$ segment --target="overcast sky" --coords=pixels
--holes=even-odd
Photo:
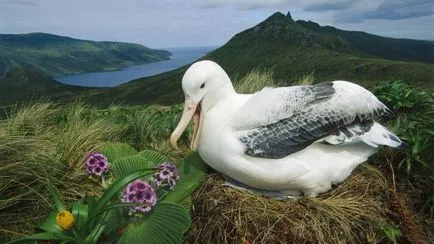
[[[340,0],[332,2],[325,0],[307,0],[301,1],[281,0],[123,0],[0,0],[0,33],[14,33],[45,32],[69,36],[82,39],[122,41],[139,43],[155,48],[197,46],[221,46],[235,34],[258,23],[276,11],[286,12],[290,10],[294,19],[312,20],[322,25],[332,25],[338,28],[350,30],[359,30],[386,36],[434,40],[434,0]]]

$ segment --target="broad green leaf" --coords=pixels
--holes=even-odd
[[[56,217],[57,213],[53,211],[48,216],[42,223],[38,228],[45,231],[53,233],[62,233],[62,229],[57,225],[56,221]]]
[[[58,212],[66,210],[66,209],[63,202],[60,198],[57,191],[53,185],[52,185],[51,181],[48,181],[47,183],[47,187],[49,191],[53,198],[54,204]]]
[[[126,156],[118,159],[113,162],[112,165],[111,170],[115,173],[116,177],[124,177],[134,172],[141,170],[152,168],[154,167],[154,164],[149,160],[137,154],[137,155]]]
[[[173,191],[169,192],[166,196],[161,202],[175,202],[180,203],[189,196],[195,191],[202,181],[207,169],[207,165],[202,160],[197,152],[192,152],[185,157],[180,163],[179,167],[180,175],[180,180],[176,185]]]
[[[123,157],[137,154],[137,151],[126,143],[118,143],[106,142],[101,149],[101,153],[103,153],[108,159],[110,163],[112,163],[118,159]]]
[[[93,215],[94,211],[96,213],[103,209],[110,200],[122,190],[122,188],[132,181],[138,178],[147,176],[152,174],[155,171],[149,170],[145,170],[147,171],[140,170],[142,171],[132,173],[127,176],[126,176],[115,181],[104,193],[98,201],[94,209],[92,209],[93,212],[88,214]]]
[[[76,202],[72,207],[72,211],[71,211],[75,219],[75,224],[74,228],[78,233],[79,237],[83,239],[85,238],[88,227],[88,205],[81,202]]]
[[[145,158],[153,163],[154,163],[155,166],[164,162],[165,162],[169,161],[169,158],[154,151],[148,150],[143,150],[145,151],[141,151],[137,154]]]
[[[129,244],[132,243],[161,244],[171,244],[182,243],[184,234],[189,229],[191,222],[191,220],[189,216],[181,205],[174,203],[159,203],[141,222],[132,224],[128,226],[119,243]]]
[[[107,215],[105,216],[101,216],[101,220],[96,221],[98,222],[103,220],[106,227],[104,232],[107,234],[118,231],[120,229],[126,226],[129,222],[129,218],[125,209],[123,208],[115,208],[107,211]]]

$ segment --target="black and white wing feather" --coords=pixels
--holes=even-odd
[[[365,89],[353,83],[341,81],[322,83],[315,85],[290,87],[286,88],[265,89],[253,95],[238,112],[233,122],[236,134],[245,147],[245,153],[251,156],[265,158],[282,158],[300,150],[321,139],[330,136],[336,136],[329,141],[338,142],[345,142],[354,135],[359,135],[369,131],[376,117],[389,113],[387,107],[383,104],[371,93]]]

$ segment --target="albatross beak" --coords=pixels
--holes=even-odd
[[[201,108],[200,104],[194,102],[188,97],[186,97],[185,100],[183,112],[182,116],[176,128],[171,135],[170,140],[170,144],[174,149],[178,149],[177,142],[188,125],[191,119],[193,118],[193,134],[191,140],[190,147],[192,151],[196,150],[201,129],[202,123]]]

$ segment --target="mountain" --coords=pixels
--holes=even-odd
[[[241,76],[254,67],[267,68],[272,68],[277,78],[285,84],[312,72],[317,80],[333,80],[342,79],[355,81],[370,86],[382,81],[398,79],[421,85],[432,81],[434,71],[432,62],[421,63],[419,59],[409,59],[410,53],[416,53],[409,47],[402,50],[407,50],[406,56],[400,56],[393,59],[389,58],[394,54],[395,46],[391,45],[388,49],[380,45],[388,40],[397,41],[392,38],[381,39],[374,35],[367,34],[367,38],[361,40],[356,37],[348,38],[330,31],[318,31],[314,28],[309,28],[278,12],[259,24],[236,35],[222,47],[209,54],[208,58],[218,61],[231,74],[239,73]],[[420,43],[427,43],[422,41],[407,40],[407,43],[416,46]],[[385,50],[381,53],[373,53],[379,46]],[[428,42],[427,50],[434,48],[434,43]],[[419,50],[420,55],[424,50]]]
[[[376,84],[391,80],[403,80],[416,86],[433,88],[434,84],[434,55],[431,54],[434,47],[434,42],[382,37],[366,33],[340,30],[332,27],[322,27],[312,22],[295,21],[288,15],[277,12],[259,24],[237,34],[224,45],[202,58],[213,60],[220,64],[234,80],[241,77],[254,68],[265,69],[272,69],[277,80],[283,85],[288,85],[307,74],[313,74],[317,82],[328,80],[349,80],[369,88]],[[168,104],[182,101],[181,79],[188,66],[184,66],[176,70],[155,76],[135,80],[117,87],[93,94],[90,99],[95,102],[117,102],[137,104],[156,103]]]
[[[168,60],[171,53],[164,50],[156,50],[137,44],[114,42],[101,42],[82,40],[61,36],[43,33],[31,33],[29,34],[0,34],[0,77],[5,75],[8,71],[15,67],[19,67],[27,69],[37,69],[48,74],[53,76],[84,72],[117,70],[116,69],[136,64]]]
[[[13,68],[4,77],[0,79],[0,105],[9,105],[26,102],[33,100],[48,98],[55,100],[70,101],[92,90],[93,89],[82,87],[72,86],[59,83],[47,75],[35,70],[27,70],[20,68]]]

